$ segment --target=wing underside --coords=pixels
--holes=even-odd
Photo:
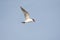
[[[30,19],[29,14],[24,8],[20,7],[24,14],[25,18],[25,19],[29,19],[29,17]]]

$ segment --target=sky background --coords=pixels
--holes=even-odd
[[[60,40],[60,0],[0,0],[0,40]],[[24,16],[21,10],[20,11],[20,6],[21,6],[27,10],[30,14],[31,18],[33,18],[37,21],[34,23],[30,23],[22,24],[21,22],[25,21],[24,20]]]

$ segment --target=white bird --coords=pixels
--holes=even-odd
[[[34,22],[36,21],[32,18],[30,18],[30,16],[28,12],[21,6],[20,7],[25,17],[25,21],[21,23],[25,23]]]

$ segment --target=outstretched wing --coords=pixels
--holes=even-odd
[[[29,19],[30,18],[29,14],[24,8],[20,7],[24,14],[25,18],[25,19]]]

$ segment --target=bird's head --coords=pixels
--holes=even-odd
[[[33,20],[34,23],[35,21],[35,19],[31,19]]]

